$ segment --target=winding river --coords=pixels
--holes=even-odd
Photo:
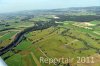
[[[43,24],[35,24],[35,26],[29,27],[16,34],[16,35],[13,41],[9,44],[7,44],[9,45],[0,50],[0,56],[4,54],[13,48],[17,46],[22,39],[24,35],[25,34],[31,31],[42,30],[50,27],[54,24],[51,24],[47,26],[46,27],[47,23]]]

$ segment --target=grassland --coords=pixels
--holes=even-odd
[[[94,21],[83,23],[85,22],[68,21],[62,21],[58,22],[55,22],[59,24],[58,26],[53,26],[49,28],[42,30],[33,31],[26,34],[24,36],[23,40],[15,47],[8,52],[1,56],[5,61],[8,65],[9,66],[55,66],[54,64],[50,64],[40,63],[39,61],[40,57],[42,57],[47,58],[45,57],[52,58],[59,58],[63,57],[66,58],[70,57],[74,58],[81,57],[90,57],[92,56],[95,58],[100,55],[100,50],[97,49],[100,49],[100,26],[98,26],[100,23],[100,21]],[[30,20],[29,21],[31,22],[25,21],[17,22],[17,23],[12,20],[7,22],[6,25],[8,22],[10,26],[5,26],[5,28],[17,28],[15,29],[14,29],[3,31],[0,32],[0,47],[2,48],[8,45],[13,39],[16,34],[25,28],[29,27],[34,25],[34,21],[48,21],[49,19],[42,17],[38,18],[33,18]],[[85,66],[90,65],[92,66],[91,64],[77,64],[77,59],[73,59],[75,60],[71,63],[69,63],[73,66]],[[93,66],[100,66],[100,63],[98,63],[100,60],[95,59],[94,61],[98,61]],[[64,66],[64,64],[60,62],[58,66]],[[93,24],[93,26],[89,25],[86,24]],[[1,30],[4,29],[2,26]],[[93,55],[98,55],[96,56]],[[67,66],[67,64],[65,65]],[[90,28],[92,29],[89,29]],[[16,31],[17,30],[19,31]]]
[[[64,57],[71,57],[76,58],[78,56],[83,57],[83,56],[87,57],[93,55],[97,53],[97,50],[95,49],[94,48],[96,48],[100,49],[100,43],[99,45],[100,41],[100,40],[96,40],[96,39],[100,39],[100,35],[95,34],[94,31],[100,32],[98,31],[100,30],[92,30],[77,26],[73,25],[76,22],[70,22],[66,21],[61,23],[63,23],[63,25],[59,25],[58,27],[51,27],[47,29],[36,31],[31,32],[25,35],[26,39],[23,40],[18,46],[14,48],[12,52],[10,52],[6,53],[3,57],[6,57],[10,55],[11,57],[6,60],[7,64],[10,66],[27,66],[27,64],[29,64],[28,66],[38,65],[36,66],[38,66],[39,57],[43,56],[44,58],[46,54],[47,57],[54,58],[59,58],[63,56]],[[10,35],[9,32],[2,35],[2,37],[0,39],[5,40],[7,42],[6,40],[12,37],[16,32],[10,32]],[[92,48],[87,46],[84,42],[84,41],[88,43],[89,43],[90,46],[95,47],[93,48]],[[50,66],[47,64],[46,64],[41,63],[40,66],[48,66],[46,65]],[[35,60],[37,57],[37,61],[36,59],[35,61],[32,55],[33,52],[34,54]],[[97,23],[93,22],[90,23],[95,24],[93,23],[98,24],[98,21]],[[91,26],[88,27],[95,28],[96,26],[91,27]],[[73,62],[72,64],[77,64]],[[53,64],[49,65],[52,66],[53,66]],[[74,61],[76,61],[75,59]],[[83,40],[80,40],[81,39]]]

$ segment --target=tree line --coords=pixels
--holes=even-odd
[[[72,21],[85,22],[89,22],[95,20],[100,20],[100,16],[92,15],[83,15],[77,16],[73,15],[75,16],[69,15],[65,16],[67,15],[58,15],[59,19],[56,20],[59,21]]]

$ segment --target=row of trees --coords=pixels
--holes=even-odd
[[[81,16],[83,15],[78,16],[74,16],[68,15],[69,16],[62,15],[58,15],[58,17],[61,17],[56,21],[74,21],[83,22],[87,22],[95,20],[100,20],[100,16],[88,15]]]

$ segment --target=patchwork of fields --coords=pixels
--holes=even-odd
[[[40,61],[40,57],[49,58],[69,58],[67,57],[76,58],[72,61],[74,62],[65,63],[67,64],[57,62],[56,66],[69,66],[67,65],[74,66],[100,66],[100,63],[97,62],[100,62],[100,26],[97,25],[100,25],[100,21],[83,22],[69,21],[63,21],[61,22],[55,22],[59,25],[55,26],[52,26],[48,28],[41,30],[32,31],[25,34],[20,43],[15,47],[14,47],[7,52],[1,56],[5,61],[8,65],[9,66],[55,66],[54,64],[42,63]],[[34,22],[24,22],[19,23],[14,24],[14,25],[8,26],[5,28],[13,28],[14,26],[14,29],[7,30],[3,31],[0,32],[0,49],[4,48],[5,47],[14,39],[16,34],[22,30],[30,26],[34,26]],[[94,63],[81,63],[77,64],[77,57],[94,57]],[[46,19],[41,18],[44,20]],[[3,29],[1,28],[0,28],[1,30]],[[10,25],[10,23],[8,24]]]

